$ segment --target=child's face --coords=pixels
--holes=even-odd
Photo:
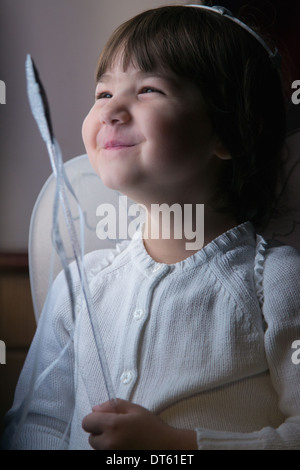
[[[153,73],[147,74],[130,65],[125,73],[120,62],[116,61],[115,65],[101,78],[96,88],[96,101],[83,123],[83,140],[92,165],[107,186],[122,192],[134,200],[146,204],[156,202],[182,202],[183,198],[195,197],[195,192],[211,191],[212,177],[216,163],[219,143],[212,129],[198,88],[186,79],[180,78],[171,73],[165,74]]]

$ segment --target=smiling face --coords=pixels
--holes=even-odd
[[[181,203],[196,199],[199,203],[204,203],[214,188],[219,157],[223,156],[220,144],[212,129],[198,88],[186,79],[180,78],[171,72],[165,73],[144,73],[130,63],[125,71],[120,60],[116,60],[112,68],[102,75],[97,85],[95,102],[83,124],[82,134],[87,153],[93,167],[107,186],[120,191],[134,200],[146,205],[153,202]]]

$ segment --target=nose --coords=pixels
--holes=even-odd
[[[129,110],[125,103],[121,103],[120,101],[116,101],[111,97],[105,104],[100,111],[100,117],[101,124],[111,125],[119,125],[128,123],[130,121],[131,117]]]

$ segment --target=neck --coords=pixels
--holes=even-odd
[[[147,213],[147,217],[143,236],[145,248],[151,257],[157,262],[168,264],[173,264],[181,261],[189,257],[197,252],[217,237],[223,233],[237,225],[237,222],[231,214],[221,214],[207,210],[205,205],[205,212],[202,205],[198,204],[188,204],[183,207],[176,205],[173,211],[167,210],[161,210],[159,216],[155,210]]]

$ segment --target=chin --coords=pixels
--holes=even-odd
[[[110,189],[122,192],[126,192],[127,189],[132,187],[133,183],[131,180],[131,178],[127,178],[126,176],[115,173],[112,174],[111,172],[99,171],[97,173],[102,181],[104,185]]]

